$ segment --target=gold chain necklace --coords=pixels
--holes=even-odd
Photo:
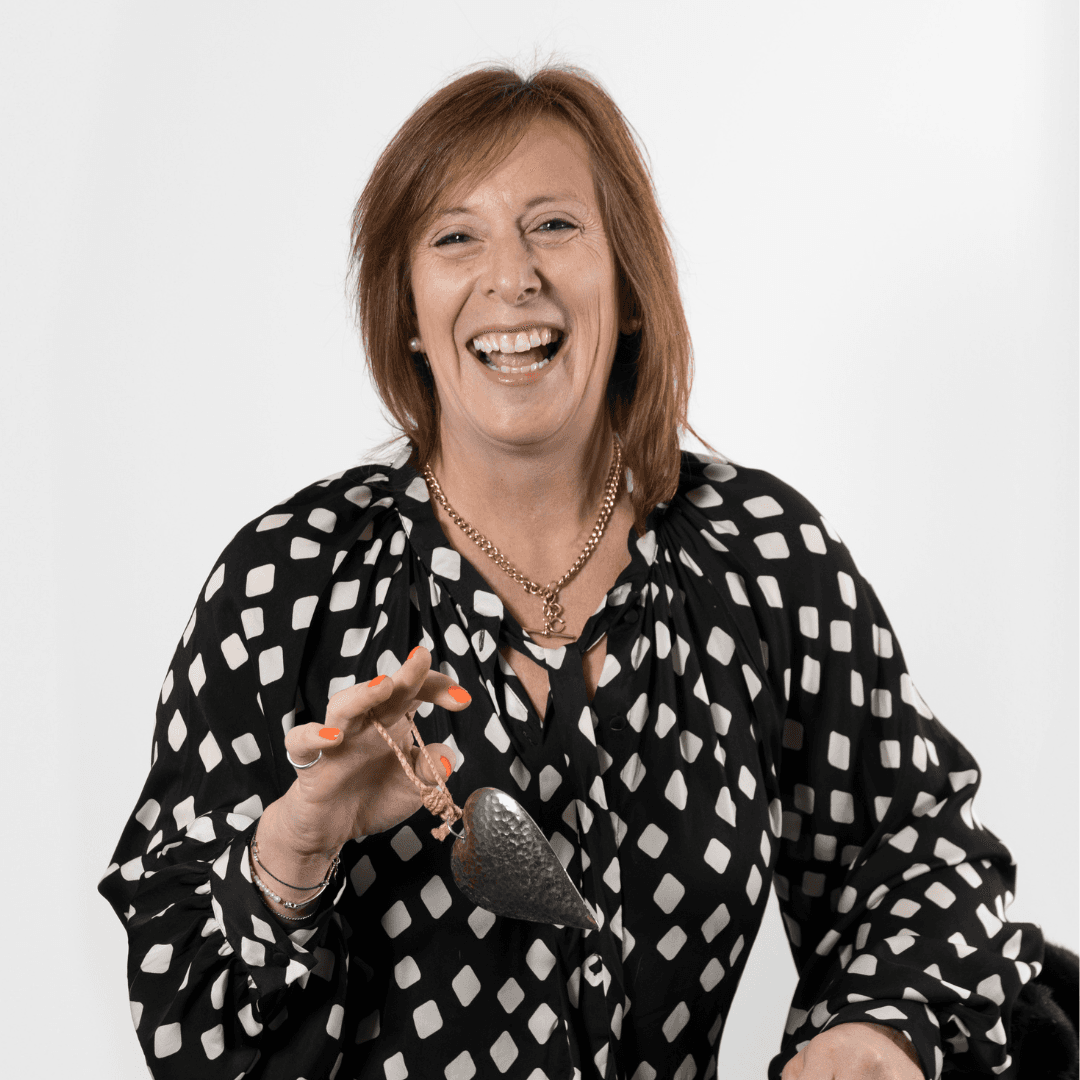
[[[557,581],[547,585],[541,585],[529,579],[513,566],[493,543],[461,517],[450,505],[429,465],[425,465],[422,472],[431,494],[452,520],[478,547],[529,594],[543,599],[544,629],[523,628],[528,634],[572,640],[572,635],[564,633],[566,623],[562,616],[563,608],[557,601],[561,590],[581,569],[599,544],[614,509],[622,476],[622,451],[617,437],[613,443],[613,457],[599,514],[585,547],[569,570]]]

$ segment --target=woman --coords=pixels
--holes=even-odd
[[[312,485],[240,531],[209,576],[162,689],[153,769],[102,887],[131,931],[131,1007],[155,1076],[366,1077],[708,1077],[731,998],[774,882],[801,976],[773,1077],[938,1076],[945,1061],[978,1072],[1005,1068],[1008,1006],[1042,960],[1038,928],[1006,923],[1013,874],[1007,850],[973,817],[976,765],[918,697],[881,609],[835,533],[803,498],[768,474],[678,452],[690,380],[690,349],[669,249],[646,170],[617,108],[593,82],[576,72],[544,71],[530,80],[495,69],[456,80],[414,112],[382,156],[356,208],[354,239],[360,319],[373,375],[409,446],[392,466],[366,465]],[[410,749],[412,767],[428,786],[443,778],[458,802],[483,785],[511,792],[538,822],[596,917],[595,932],[494,917],[454,887],[447,846],[429,834],[433,820],[374,721],[407,749],[412,714],[430,753]]]

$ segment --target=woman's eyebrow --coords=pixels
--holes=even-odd
[[[537,196],[529,200],[525,205],[525,209],[530,209],[538,205],[545,203],[565,201],[569,201],[580,203],[581,201],[577,196],[569,192],[559,192],[554,194]]]
[[[541,204],[564,201],[570,201],[581,204],[582,200],[574,194],[569,192],[560,192],[553,194],[538,195],[527,201],[524,207],[527,211]],[[474,208],[467,206],[456,206],[438,209],[435,214],[434,220],[459,214],[471,214],[476,212]]]

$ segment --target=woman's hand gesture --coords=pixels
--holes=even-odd
[[[466,692],[446,676],[430,669],[431,655],[423,647],[414,649],[405,663],[392,676],[381,676],[338,692],[328,702],[325,725],[313,723],[296,726],[286,735],[286,748],[295,765],[315,764],[297,769],[296,779],[285,795],[267,808],[258,826],[259,854],[277,878],[303,886],[313,884],[331,856],[350,838],[388,830],[408,818],[422,805],[421,794],[375,726],[377,720],[405,754],[418,778],[428,784],[437,782],[428,759],[448,777],[457,759],[452,749],[442,744],[429,744],[426,757],[411,740],[410,721],[420,703],[427,701],[456,712],[466,708],[471,699]]]
[[[901,1033],[883,1025],[856,1022],[840,1024],[823,1032],[810,1041],[783,1069],[780,1080],[922,1080],[924,1075],[913,1047]]]

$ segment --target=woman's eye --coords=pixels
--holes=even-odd
[[[538,230],[552,231],[577,228],[574,224],[563,219],[552,219],[541,224],[538,228]]]
[[[442,237],[436,241],[435,246],[441,246],[449,244],[457,244],[473,239],[467,234],[459,232],[455,232]]]

